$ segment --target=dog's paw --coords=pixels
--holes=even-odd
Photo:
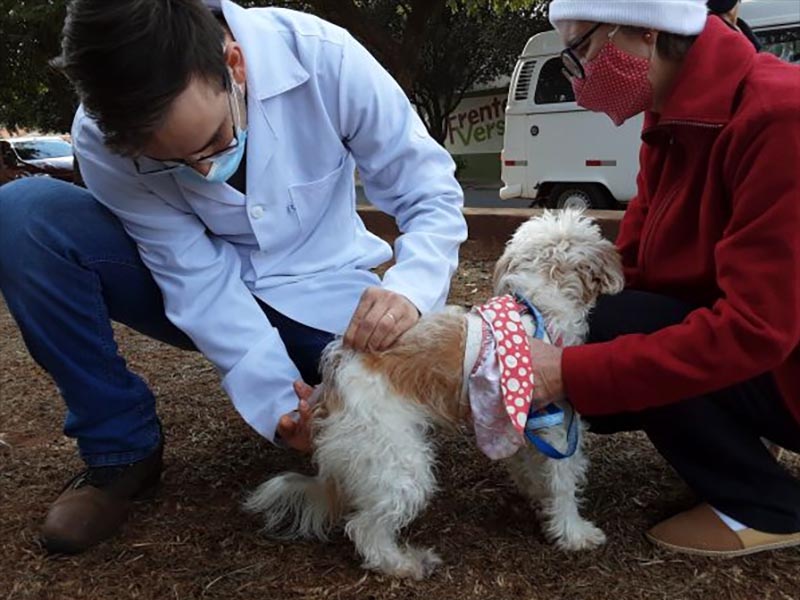
[[[433,550],[432,548],[423,549],[409,548],[410,552],[415,556],[421,568],[421,575],[418,579],[423,579],[429,577],[443,561]]]
[[[420,581],[430,576],[442,561],[431,548],[422,549],[409,546],[401,555],[398,560],[390,562],[384,561],[376,570],[391,577],[409,579]]]
[[[606,542],[606,537],[605,533],[591,522],[585,520],[577,523],[572,523],[567,527],[558,535],[554,537],[554,543],[560,549],[570,551],[578,551],[594,549],[602,545]]]

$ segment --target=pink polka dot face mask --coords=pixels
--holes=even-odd
[[[577,103],[588,110],[607,114],[617,127],[621,125],[627,120],[653,106],[653,88],[648,76],[650,64],[649,59],[631,55],[619,49],[609,40],[599,52],[596,57],[584,65],[585,78],[572,78],[572,84]]]

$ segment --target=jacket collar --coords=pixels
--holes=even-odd
[[[263,26],[256,28],[252,26],[253,16],[248,14],[246,9],[229,0],[205,0],[208,6],[221,8],[228,24],[234,36],[244,49],[248,90],[248,95],[252,95],[262,100],[281,94],[306,82],[310,76],[297,59],[279,30],[272,28],[266,31]]]
[[[742,82],[752,67],[756,54],[752,45],[743,34],[728,27],[720,18],[712,16],[686,56],[683,67],[661,113],[647,112],[645,119],[645,134],[653,127],[678,124],[722,126],[728,123],[735,109],[736,98]]]

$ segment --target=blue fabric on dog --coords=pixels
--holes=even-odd
[[[576,452],[579,440],[579,428],[574,409],[570,406],[570,416],[567,428],[567,449],[562,453],[535,433],[544,428],[540,425],[552,418],[555,426],[563,424],[564,420],[564,411],[554,405],[550,405],[543,411],[538,411],[531,414],[526,424],[525,433],[528,440],[543,454],[552,459],[561,460],[573,456]]]
[[[547,406],[544,410],[535,411],[530,413],[526,425],[526,429],[533,431],[549,428],[554,426],[561,425],[564,421],[564,411],[555,405],[552,404]]]

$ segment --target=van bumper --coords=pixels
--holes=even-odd
[[[522,197],[522,184],[512,184],[510,185],[506,185],[500,189],[499,194],[501,200],[507,200]]]

